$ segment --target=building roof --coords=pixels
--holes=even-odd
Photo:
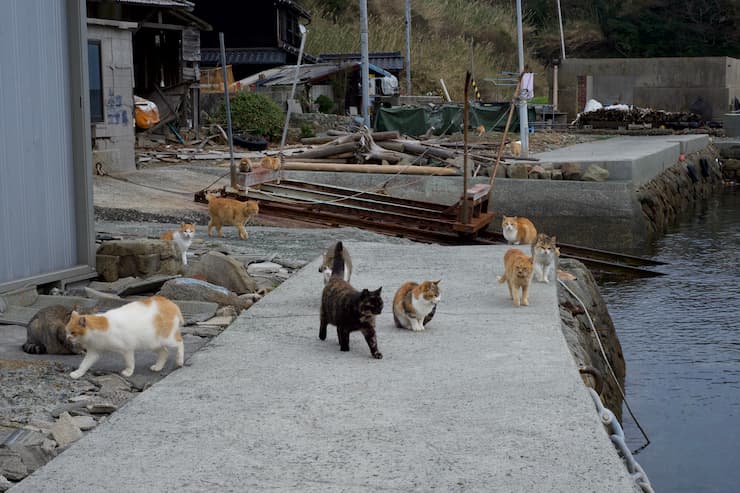
[[[311,17],[310,13],[296,2],[292,0],[276,0],[275,4],[281,5],[285,5],[287,6],[296,12],[302,17],[310,21]]]
[[[128,4],[134,4],[150,6],[169,7],[177,7],[184,8],[189,10],[193,9],[195,5],[193,1],[185,0],[115,0],[119,3]]]
[[[350,62],[341,64],[333,63],[322,63],[302,65],[298,68],[298,75],[297,84],[303,84],[309,83],[315,84],[323,81],[335,74],[341,72],[353,72],[360,69],[360,62]],[[242,86],[248,86],[252,85],[265,86],[291,85],[296,75],[296,65],[283,65],[283,66],[270,69],[250,76],[239,81]],[[370,73],[382,76],[388,76],[392,74],[370,63],[369,69]]]
[[[285,45],[284,49],[273,47],[241,48],[225,49],[226,65],[280,65],[286,63],[288,53],[296,54]],[[201,62],[210,65],[216,65],[220,63],[220,50],[216,48],[201,48]],[[316,58],[304,53],[303,60],[309,64],[314,62]]]
[[[369,63],[388,71],[399,71],[404,69],[405,64],[405,60],[399,51],[390,51],[386,52],[373,52],[369,53]],[[350,62],[361,62],[361,53],[323,53],[318,56],[318,63],[329,62],[339,63]]]

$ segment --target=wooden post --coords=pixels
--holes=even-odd
[[[464,167],[463,172],[464,174],[462,199],[463,203],[462,216],[462,222],[467,224],[470,220],[470,214],[467,197],[469,175],[468,152],[468,148],[469,102],[468,95],[471,76],[471,72],[467,70],[465,79],[464,96],[464,109],[463,120],[464,128],[463,132],[464,138]]]
[[[489,184],[492,186],[496,175],[497,169],[499,165],[503,150],[510,125],[515,105],[515,101],[519,94],[523,73],[523,72],[519,74],[518,81],[516,86],[514,100],[511,104],[507,121],[500,145],[498,149],[496,161],[490,177]]]

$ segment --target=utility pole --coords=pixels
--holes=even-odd
[[[234,158],[233,135],[229,91],[225,54],[224,32],[219,32],[220,56],[222,71],[222,75],[224,87],[224,92],[225,108],[227,120],[227,133],[230,157],[230,185],[234,190],[237,185],[237,180],[236,167]]]
[[[406,37],[406,92],[409,97],[412,91],[411,86],[411,0],[406,0],[405,9]]]
[[[560,34],[561,48],[561,60],[565,60],[566,56],[565,52],[564,37],[562,17],[561,7],[560,0],[557,0],[557,7],[559,23]]]
[[[520,157],[528,157],[528,138],[529,132],[527,108],[527,100],[522,97],[523,88],[520,87],[520,91],[518,95],[519,99],[519,109],[520,131],[521,150]],[[517,26],[518,57],[520,78],[525,69],[524,62],[523,34],[522,21],[522,11],[521,0],[516,0]]]
[[[364,121],[364,125],[370,128],[369,102],[369,65],[368,42],[368,21],[367,0],[360,0],[360,22],[361,44],[361,69],[362,103],[362,114]]]
[[[291,112],[291,105],[295,96],[296,87],[299,76],[303,53],[305,45],[307,30],[303,24],[299,24],[299,29],[301,33],[301,40],[297,62],[295,69],[290,96],[287,102],[286,117],[281,140],[280,149],[281,149],[285,146],[290,118]]]

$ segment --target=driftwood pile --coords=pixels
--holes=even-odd
[[[702,118],[698,115],[687,112],[671,112],[634,106],[630,106],[627,110],[606,107],[597,110],[580,113],[573,124],[579,126],[590,125],[596,128],[616,128],[620,126],[641,125],[657,128],[663,127],[673,129],[698,126]]]
[[[461,175],[464,164],[464,147],[462,142],[453,142],[447,139],[419,140],[401,136],[397,131],[373,132],[366,127],[355,133],[332,132],[326,137],[317,137],[300,139],[302,144],[315,147],[286,155],[283,162],[283,168],[291,170],[350,171],[355,172],[442,175]],[[477,143],[468,146],[468,156],[470,169],[477,171],[495,165],[498,144]]]

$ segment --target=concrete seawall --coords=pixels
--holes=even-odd
[[[578,163],[584,169],[593,163],[609,169],[609,180],[601,182],[496,178],[490,199],[490,208],[498,215],[516,215],[530,217],[541,231],[557,235],[559,241],[618,251],[639,248],[666,224],[673,220],[676,211],[687,207],[692,201],[704,196],[722,182],[715,159],[716,153],[710,145],[706,134],[639,137],[622,137],[590,142],[535,155],[544,164]],[[399,175],[371,175],[367,174],[287,171],[286,178],[328,184],[363,190],[384,190],[390,195],[402,198],[451,204],[458,200],[462,192],[462,177],[426,177]],[[645,213],[644,202],[660,195],[666,197],[673,210],[661,209],[652,214]],[[704,177],[698,162],[702,157],[707,159],[711,173]],[[694,183],[686,169],[690,163],[698,173],[698,181]],[[470,183],[488,183],[489,177],[475,177]],[[678,200],[672,197],[676,192],[677,182],[680,187]],[[667,173],[671,174],[671,180],[659,179]],[[493,229],[500,228],[495,220]]]
[[[385,358],[373,361],[360,334],[353,334],[350,353],[339,352],[333,327],[326,342],[316,338],[321,283],[316,259],[245,313],[207,347],[188,358],[187,365],[143,393],[74,445],[13,489],[18,492],[71,491],[323,491],[577,491],[628,492],[637,490],[604,430],[562,336],[555,285],[534,284],[529,307],[513,307],[504,286],[493,281],[503,270],[502,256],[507,246],[445,247],[434,245],[396,245],[348,242],[354,263],[353,284],[359,287],[382,287],[386,308],[377,320],[379,346]],[[407,279],[442,278],[442,302],[425,332],[415,333],[393,327],[390,304],[395,288]]]

